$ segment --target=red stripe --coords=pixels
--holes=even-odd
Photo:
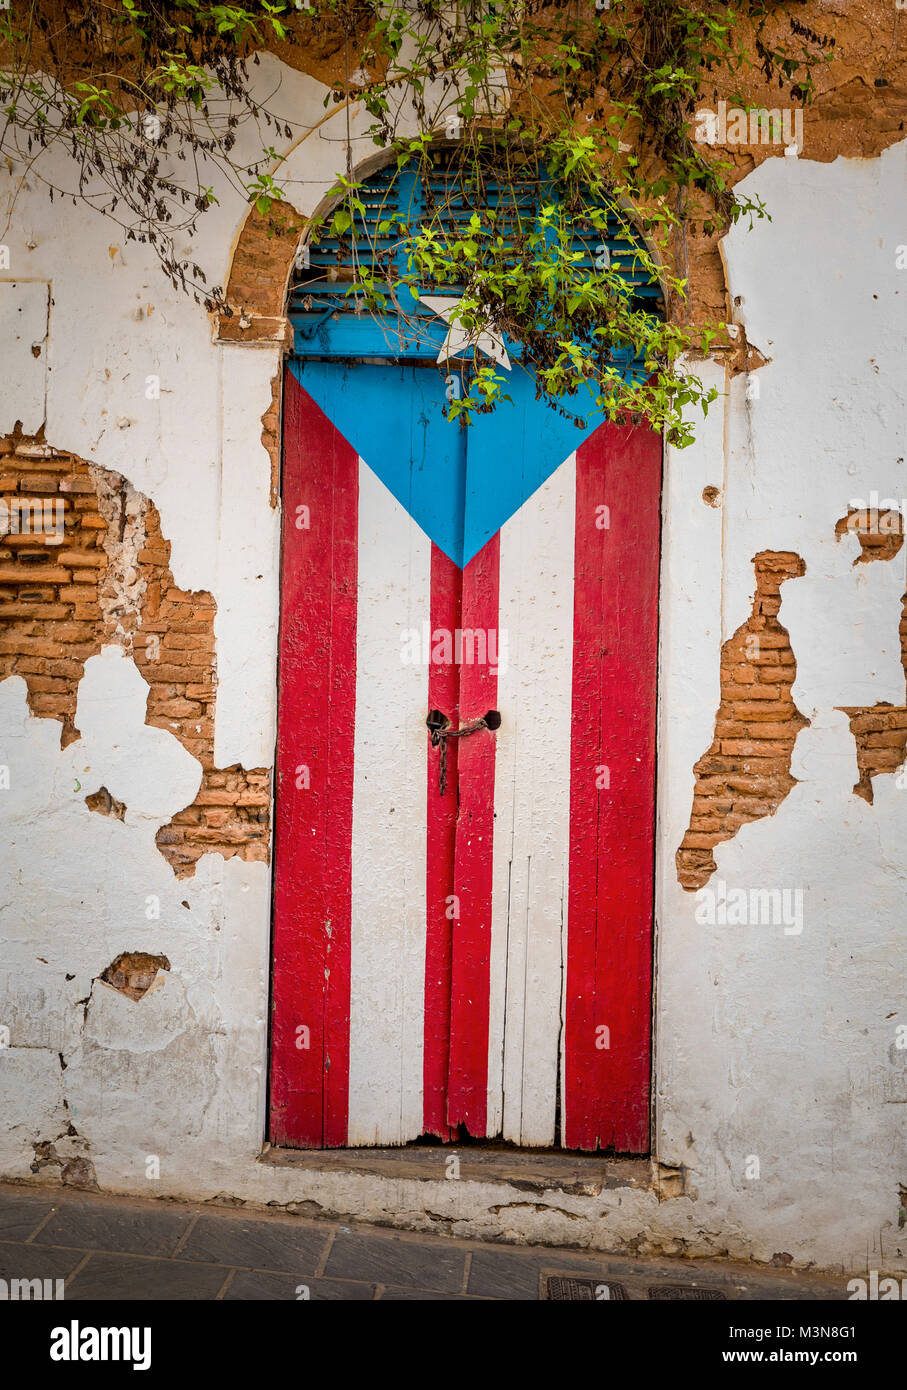
[[[449,913],[449,896],[453,893],[458,793],[458,740],[452,739],[447,745],[447,785],[443,798],[439,790],[440,748],[428,747],[427,802],[427,860],[423,1131],[445,1139],[453,1137],[447,1121],[447,1088],[450,1053],[451,950],[454,922]],[[433,543],[431,558],[431,634],[441,631],[454,633],[460,625],[462,575],[458,566]],[[428,708],[442,711],[455,729],[458,725],[459,669],[453,661],[429,662]]]
[[[288,370],[285,374],[284,518],[275,848],[274,977],[272,1032],[271,1133],[273,1142],[308,1147],[345,1145],[347,1138],[349,1062],[351,859],[356,652],[358,517],[358,457]]]
[[[564,1143],[567,1148],[614,1148],[620,1152],[646,1152],[649,1136],[656,672],[661,470],[661,439],[650,431],[605,424],[577,452],[570,844],[565,1052]],[[597,526],[602,505],[610,510],[609,528]],[[611,787],[598,788],[606,767]]]
[[[455,860],[455,892],[459,899],[460,916],[454,923],[451,992],[451,1033],[448,1120],[452,1127],[462,1123],[471,1136],[486,1136],[489,1006],[490,1002],[490,950],[493,860],[495,734],[482,730],[460,741],[459,756],[460,807]],[[497,641],[500,533],[496,534],[463,571],[462,629],[484,635],[487,657],[489,634]],[[464,637],[464,658],[460,673],[460,723],[466,723],[497,707],[497,671],[487,662],[468,661],[469,642]]]

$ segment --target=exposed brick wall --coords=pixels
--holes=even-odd
[[[694,767],[696,778],[690,824],[675,858],[680,883],[690,891],[703,885],[717,867],[712,853],[715,845],[732,837],[741,825],[773,813],[796,783],[789,770],[796,734],[809,722],[795,706],[790,690],[798,669],[787,631],[779,621],[782,582],[806,573],[802,558],[790,552],[762,552],[754,558],[756,589],[751,616],[721,648],[721,698],[712,746]]]
[[[841,707],[848,717],[857,748],[858,780],[854,787],[854,792],[869,802],[873,802],[872,778],[883,773],[893,773],[904,761],[907,754],[907,707],[881,704],[873,707]]]
[[[179,878],[193,874],[196,861],[206,852],[217,852],[227,858],[237,854],[246,861],[267,861],[270,817],[270,773],[266,768],[246,772],[239,764],[226,769],[206,768],[199,792],[194,802],[158,831],[156,842]]]
[[[858,778],[853,790],[871,804],[873,800],[872,778],[877,775],[894,772],[907,757],[907,705],[895,706],[885,703],[869,707],[841,707],[848,715],[857,750]],[[903,520],[899,513],[868,510],[862,514],[853,509],[835,525],[838,538],[848,532],[857,533],[862,550],[853,564],[875,561],[891,561],[900,551],[903,544]],[[902,598],[902,612],[899,627],[902,666],[905,673],[905,694],[907,694],[907,592]]]
[[[99,539],[107,528],[99,512],[96,491],[86,466],[71,455],[54,451],[38,440],[0,439],[0,493],[8,506],[20,498],[44,498],[52,505],[62,500],[64,507],[64,536],[61,543],[55,535],[15,534],[0,535],[0,679],[16,673],[27,682],[29,706],[34,714],[61,720],[63,746],[78,736],[74,727],[77,687],[87,659],[99,650],[105,629],[100,607],[100,580],[108,563]]]
[[[158,831],[157,844],[179,877],[191,874],[200,855],[209,852],[267,862],[269,852],[270,770],[217,769],[214,763],[215,651],[213,626],[216,606],[210,593],[179,590],[169,569],[170,545],[163,537],[156,507],[123,478],[37,440],[14,436],[0,441],[0,495],[8,506],[21,498],[63,502],[63,534],[0,534],[0,679],[16,673],[27,682],[29,706],[35,715],[59,719],[63,746],[79,737],[75,722],[78,687],[86,660],[111,641],[129,650],[149,687],[146,723],[170,731],[203,766],[202,784],[196,801]]]
[[[234,254],[225,298],[232,311],[232,316],[220,315],[218,322],[219,339],[250,343],[283,339],[285,332],[284,318],[286,291],[293,259],[307,220],[288,203],[274,206],[268,215],[262,215],[252,207],[243,226]]]
[[[836,523],[835,534],[838,540],[846,534],[856,534],[862,550],[854,561],[854,565],[876,561],[887,561],[893,559],[901,550],[903,543],[903,523],[900,514],[892,510],[880,512],[876,509],[867,509],[862,512],[857,509],[852,509]]]
[[[170,960],[164,955],[153,955],[143,952],[126,952],[117,956],[99,977],[106,984],[123,994],[134,1002],[140,1001],[153,985],[160,971],[170,971]]]

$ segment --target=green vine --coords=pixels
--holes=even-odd
[[[683,302],[688,285],[673,267],[672,245],[684,227],[712,234],[739,219],[767,216],[761,202],[734,194],[730,162],[695,138],[696,107],[721,92],[746,105],[734,86],[754,74],[800,107],[813,98],[813,71],[832,56],[833,42],[802,24],[794,0],[697,0],[452,0],[278,0],[237,7],[197,1],[111,0],[104,4],[13,0],[14,9],[0,12],[0,153],[45,182],[50,197],[70,196],[121,222],[127,236],[153,245],[170,280],[212,309],[229,313],[221,287],[209,287],[203,268],[176,250],[214,203],[218,174],[268,216],[286,197],[274,138],[292,140],[301,132],[252,95],[249,66],[266,47],[332,43],[344,70],[325,103],[360,102],[371,118],[371,138],[401,170],[429,171],[441,138],[459,196],[468,196],[472,217],[466,229],[440,205],[418,223],[396,216],[382,230],[394,238],[390,252],[360,257],[360,274],[348,290],[372,313],[393,307],[405,315],[422,286],[439,284],[460,286],[459,323],[470,332],[498,331],[519,342],[540,394],[579,418],[646,419],[680,447],[694,437],[688,407],[707,408],[715,396],[682,362],[687,353],[708,353],[718,326],[683,327],[640,309],[617,267],[583,265],[574,248],[577,230],[604,233],[603,206],[619,209],[629,238],[638,227],[652,249],[638,251],[638,268],[662,285],[671,306]],[[308,233],[344,237],[353,251],[363,205],[347,154],[327,213]],[[451,403],[450,416],[468,422],[473,412],[493,409],[506,393],[506,381],[494,367],[476,360],[464,399]],[[48,172],[44,152],[62,144],[76,171],[71,185]],[[545,193],[540,211],[528,216],[519,189],[528,177]],[[237,157],[238,135],[252,125],[256,152],[250,161]],[[614,355],[639,362],[636,375],[621,374]]]

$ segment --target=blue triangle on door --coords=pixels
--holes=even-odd
[[[602,422],[598,416],[584,429],[535,397],[535,383],[527,373],[516,367],[505,389],[511,398],[486,415],[475,415],[467,428],[445,419],[443,377],[435,368],[409,365],[347,363],[294,358],[289,365],[299,383],[433,542],[462,569],[561,464]]]

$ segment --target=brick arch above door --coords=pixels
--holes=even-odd
[[[327,200],[323,198],[308,214],[287,201],[274,205],[266,215],[251,204],[233,244],[224,296],[231,312],[211,314],[216,340],[222,343],[239,343],[250,346],[288,346],[291,340],[286,308],[294,257],[312,217],[321,211]],[[366,178],[388,160],[386,152],[370,155],[354,171],[354,178]]]
[[[294,258],[313,218],[330,208],[337,201],[326,194],[306,213],[288,201],[273,205],[267,214],[262,214],[252,203],[237,234],[230,257],[224,296],[230,311],[212,314],[216,342],[290,346],[292,341],[287,312]],[[372,154],[358,164],[353,173],[353,180],[370,180],[393,161],[391,154],[383,150]],[[662,260],[661,251],[643,234],[625,208],[634,241],[643,246],[659,265]],[[443,150],[445,142],[439,142],[438,150]]]

